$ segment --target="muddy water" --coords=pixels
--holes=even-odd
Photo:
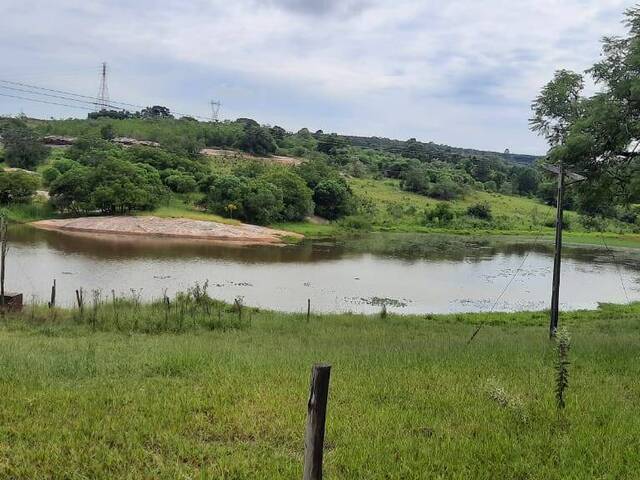
[[[549,302],[553,247],[546,243],[490,241],[456,237],[376,234],[345,241],[308,241],[300,245],[283,247],[225,247],[204,242],[110,236],[88,237],[21,227],[11,228],[7,275],[7,290],[24,292],[26,301],[47,299],[53,278],[58,282],[58,303],[72,304],[74,290],[82,286],[85,290],[100,289],[105,293],[131,294],[131,288],[144,299],[157,299],[166,290],[170,295],[199,282],[209,281],[209,295],[229,301],[242,296],[246,305],[288,311],[304,311],[309,297],[315,312],[378,312],[384,302],[390,311],[409,313],[480,311],[489,310],[513,275],[518,272],[503,296],[496,304],[495,310],[545,309]],[[623,302],[640,299],[640,253],[618,252],[616,261],[602,248],[569,248],[565,249],[562,279],[561,301],[563,308],[573,309],[595,307],[598,302]]]

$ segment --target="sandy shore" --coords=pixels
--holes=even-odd
[[[105,217],[84,217],[68,219],[58,219],[37,221],[31,224],[37,228],[91,234],[143,235],[147,236],[209,240],[221,243],[246,245],[283,244],[286,237],[291,238],[303,238],[300,234],[246,224],[231,225],[215,222],[186,219],[162,218],[151,216],[109,216]]]

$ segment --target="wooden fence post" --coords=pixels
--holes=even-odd
[[[315,364],[312,368],[309,399],[308,402],[308,412],[305,436],[305,448],[304,459],[303,480],[322,480],[323,453],[326,416],[331,365],[327,364]]]
[[[51,292],[50,301],[48,306],[51,308],[55,307],[56,301],[56,279],[54,279],[53,282],[52,289],[51,287]]]
[[[310,299],[308,299],[307,306],[307,323],[310,319],[311,307]]]

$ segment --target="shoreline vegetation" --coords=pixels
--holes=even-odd
[[[548,340],[546,312],[433,315],[327,315],[285,314],[218,302],[207,297],[205,285],[197,285],[172,299],[142,304],[134,293],[125,297],[84,291],[82,308],[28,306],[21,312],[7,312],[0,318],[0,384],[3,437],[12,447],[0,450],[0,476],[9,478],[62,477],[252,478],[259,479],[301,477],[309,367],[319,361],[332,363],[324,465],[327,478],[524,478],[532,472],[543,478],[634,477],[635,465],[627,460],[640,448],[636,433],[640,428],[636,399],[640,394],[637,337],[639,332],[640,304],[600,306],[597,310],[562,313],[561,324],[571,332],[570,380],[563,411],[555,410],[554,343]],[[467,343],[479,324],[484,326],[472,343]]]

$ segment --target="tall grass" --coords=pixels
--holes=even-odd
[[[324,360],[333,364],[328,409],[325,455],[325,476],[334,479],[512,478],[529,479],[636,478],[640,423],[638,414],[640,306],[605,306],[595,311],[571,312],[560,319],[572,332],[572,375],[562,422],[558,422],[555,399],[554,344],[548,340],[545,312],[413,317],[348,315],[290,314],[251,310],[244,307],[242,326],[234,308],[206,298],[200,287],[170,300],[143,304],[135,292],[125,296],[102,295],[93,332],[90,293],[82,319],[77,309],[57,309],[57,317],[43,306],[0,317],[0,478],[155,478],[288,479],[301,477],[309,365]],[[465,344],[478,321],[486,325],[470,346]],[[211,329],[208,324],[220,314],[225,325]]]

